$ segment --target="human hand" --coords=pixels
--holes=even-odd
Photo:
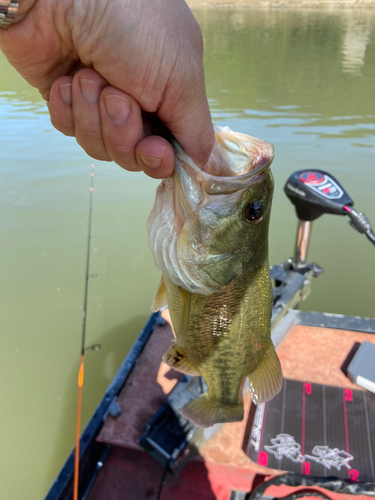
[[[29,83],[37,88],[48,102],[52,123],[62,133],[76,137],[77,141],[90,156],[102,160],[113,160],[127,170],[143,170],[152,177],[159,178],[167,177],[173,172],[174,156],[171,146],[164,138],[154,134],[152,114],[156,115],[178,140],[187,153],[201,166],[205,164],[212,150],[214,135],[205,90],[202,59],[203,45],[200,30],[191,12],[183,0],[69,0],[21,0],[17,22],[0,31],[0,46],[10,62]],[[82,66],[87,67],[69,76]]]

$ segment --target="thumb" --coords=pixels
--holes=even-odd
[[[184,81],[184,85],[180,86],[178,92],[178,97],[169,95],[174,91],[166,92],[164,98],[163,102],[157,114],[183,148],[186,154],[192,158],[201,169],[208,161],[214,145],[214,131],[207,99],[202,65],[200,73],[197,78],[193,79],[190,77]]]

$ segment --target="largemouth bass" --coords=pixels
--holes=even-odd
[[[241,133],[234,133],[228,128],[215,127],[215,146],[208,163],[202,171],[184,152],[178,143],[174,143],[176,159],[174,176],[162,181],[157,190],[155,203],[147,224],[150,246],[156,265],[162,272],[162,278],[152,305],[155,311],[168,303],[176,339],[163,358],[168,365],[187,374],[203,376],[209,390],[183,407],[181,413],[196,425],[208,427],[216,423],[241,421],[243,417],[242,391],[245,378],[249,378],[249,387],[254,403],[271,400],[282,388],[282,375],[279,361],[270,336],[270,323],[272,308],[272,290],[269,272],[268,253],[268,232],[273,190],[273,178],[269,167],[273,159],[272,144]]]

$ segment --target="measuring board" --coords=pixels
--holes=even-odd
[[[331,476],[363,482],[375,480],[375,395],[368,392],[299,381],[284,379],[282,391],[272,400],[257,406],[253,404],[249,416],[251,429],[244,449],[251,460],[266,467],[309,475],[325,477]]]

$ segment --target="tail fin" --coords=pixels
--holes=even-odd
[[[201,427],[210,427],[216,423],[237,422],[243,420],[243,403],[239,401],[237,404],[230,405],[221,403],[210,399],[206,393],[202,394],[202,395],[186,404],[181,410],[181,414],[193,423]]]
[[[279,393],[282,387],[282,373],[279,359],[273,345],[271,345],[269,350],[261,362],[256,368],[255,370],[248,375],[249,381],[249,389],[252,397],[252,401],[256,404],[269,401],[270,400]]]

